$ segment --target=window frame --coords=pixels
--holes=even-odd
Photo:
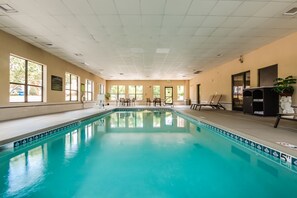
[[[80,77],[78,75],[70,73],[71,72],[65,72],[65,101],[70,102],[75,102],[79,101],[79,79]],[[72,85],[72,76],[76,76],[77,86],[76,85],[77,89],[78,90],[72,89],[71,90]],[[72,91],[75,91],[77,94],[77,98],[76,100],[72,100]],[[67,84],[66,82],[67,76],[68,73],[70,77],[69,85],[70,85],[69,89],[67,89]],[[70,92],[69,96],[69,100],[67,100],[66,95],[66,91],[68,90],[70,91],[69,94]]]
[[[133,98],[137,101],[143,101],[143,95],[144,91],[143,89],[143,85],[129,85],[128,90],[128,94],[130,99],[134,99]],[[142,92],[141,93],[137,93],[137,87],[141,87],[142,88]],[[130,92],[130,87],[133,88],[134,91],[132,92]],[[139,98],[136,96],[141,96],[141,99],[137,99]]]
[[[184,101],[185,99],[185,86],[183,85],[177,85],[177,101]],[[183,91],[181,94],[179,91],[179,87],[183,87]],[[182,97],[182,99],[179,98]]]
[[[42,103],[45,101],[44,96],[45,82],[44,84],[45,79],[44,75],[45,71],[45,65],[38,62],[27,59],[13,54],[10,54],[9,59],[9,66],[11,63],[11,57],[17,58],[25,61],[25,71],[24,75],[25,80],[24,83],[20,83],[14,82],[11,81],[10,76],[11,69],[9,67],[9,85],[16,85],[24,86],[24,101],[11,101],[10,98],[11,95],[9,93],[9,102],[12,103]],[[29,62],[36,64],[41,66],[41,81],[40,85],[29,84],[28,79],[29,74],[28,69]],[[39,101],[29,101],[29,95],[28,90],[29,92],[29,87],[37,87],[41,89],[41,100]],[[10,86],[9,87],[10,90]],[[10,92],[12,91],[8,91]]]
[[[94,81],[87,79],[86,78],[85,95],[86,101],[93,101],[94,97]],[[91,90],[89,90],[88,85],[89,82],[91,86]],[[91,96],[91,98],[88,97],[90,92]]]
[[[111,101],[116,101],[120,99],[121,97],[125,98],[126,96],[126,85],[111,85],[110,87]],[[112,90],[112,87],[116,87],[115,92],[114,94],[111,90]],[[121,92],[120,91],[120,87],[121,87],[125,88],[123,90],[125,91]],[[114,97],[111,96],[116,96]],[[112,99],[113,98],[115,99]]]
[[[153,90],[152,88],[153,93],[152,94],[153,98],[161,98],[161,86],[159,85],[153,85]],[[155,87],[159,87],[159,94],[157,95],[154,94],[154,89]],[[160,97],[157,97],[158,96]]]

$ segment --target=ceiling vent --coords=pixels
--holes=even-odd
[[[288,16],[292,16],[296,14],[297,14],[297,7],[295,7],[291,9],[283,14],[284,15]]]
[[[195,71],[194,74],[198,74],[202,71]]]
[[[14,13],[18,12],[18,11],[14,9],[14,8],[7,4],[0,4],[0,9],[7,13]]]

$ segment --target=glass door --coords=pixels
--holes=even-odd
[[[243,90],[250,87],[250,72],[248,71],[246,72],[241,73],[233,75],[232,76],[232,110],[236,110],[241,111],[243,110]]]
[[[165,99],[164,103],[170,105],[174,104],[173,103],[173,87],[165,87]]]

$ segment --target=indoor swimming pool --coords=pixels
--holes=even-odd
[[[119,110],[78,122],[61,130],[57,130],[55,134],[33,142],[5,150],[0,151],[0,197],[113,197],[239,197],[291,197],[297,194],[297,169],[293,162],[288,163],[282,160],[282,153],[251,141],[193,119],[172,110],[161,109],[157,110],[137,110]]]

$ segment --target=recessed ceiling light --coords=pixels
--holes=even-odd
[[[164,54],[168,54],[170,51],[170,49],[168,48],[158,48],[157,50],[156,48],[156,53]]]
[[[296,14],[297,14],[297,7],[295,7],[291,9],[284,13],[282,14],[288,16],[292,16]]]
[[[4,11],[8,13],[14,13],[18,12],[18,11],[14,9],[14,8],[7,4],[0,4],[0,8]]]

